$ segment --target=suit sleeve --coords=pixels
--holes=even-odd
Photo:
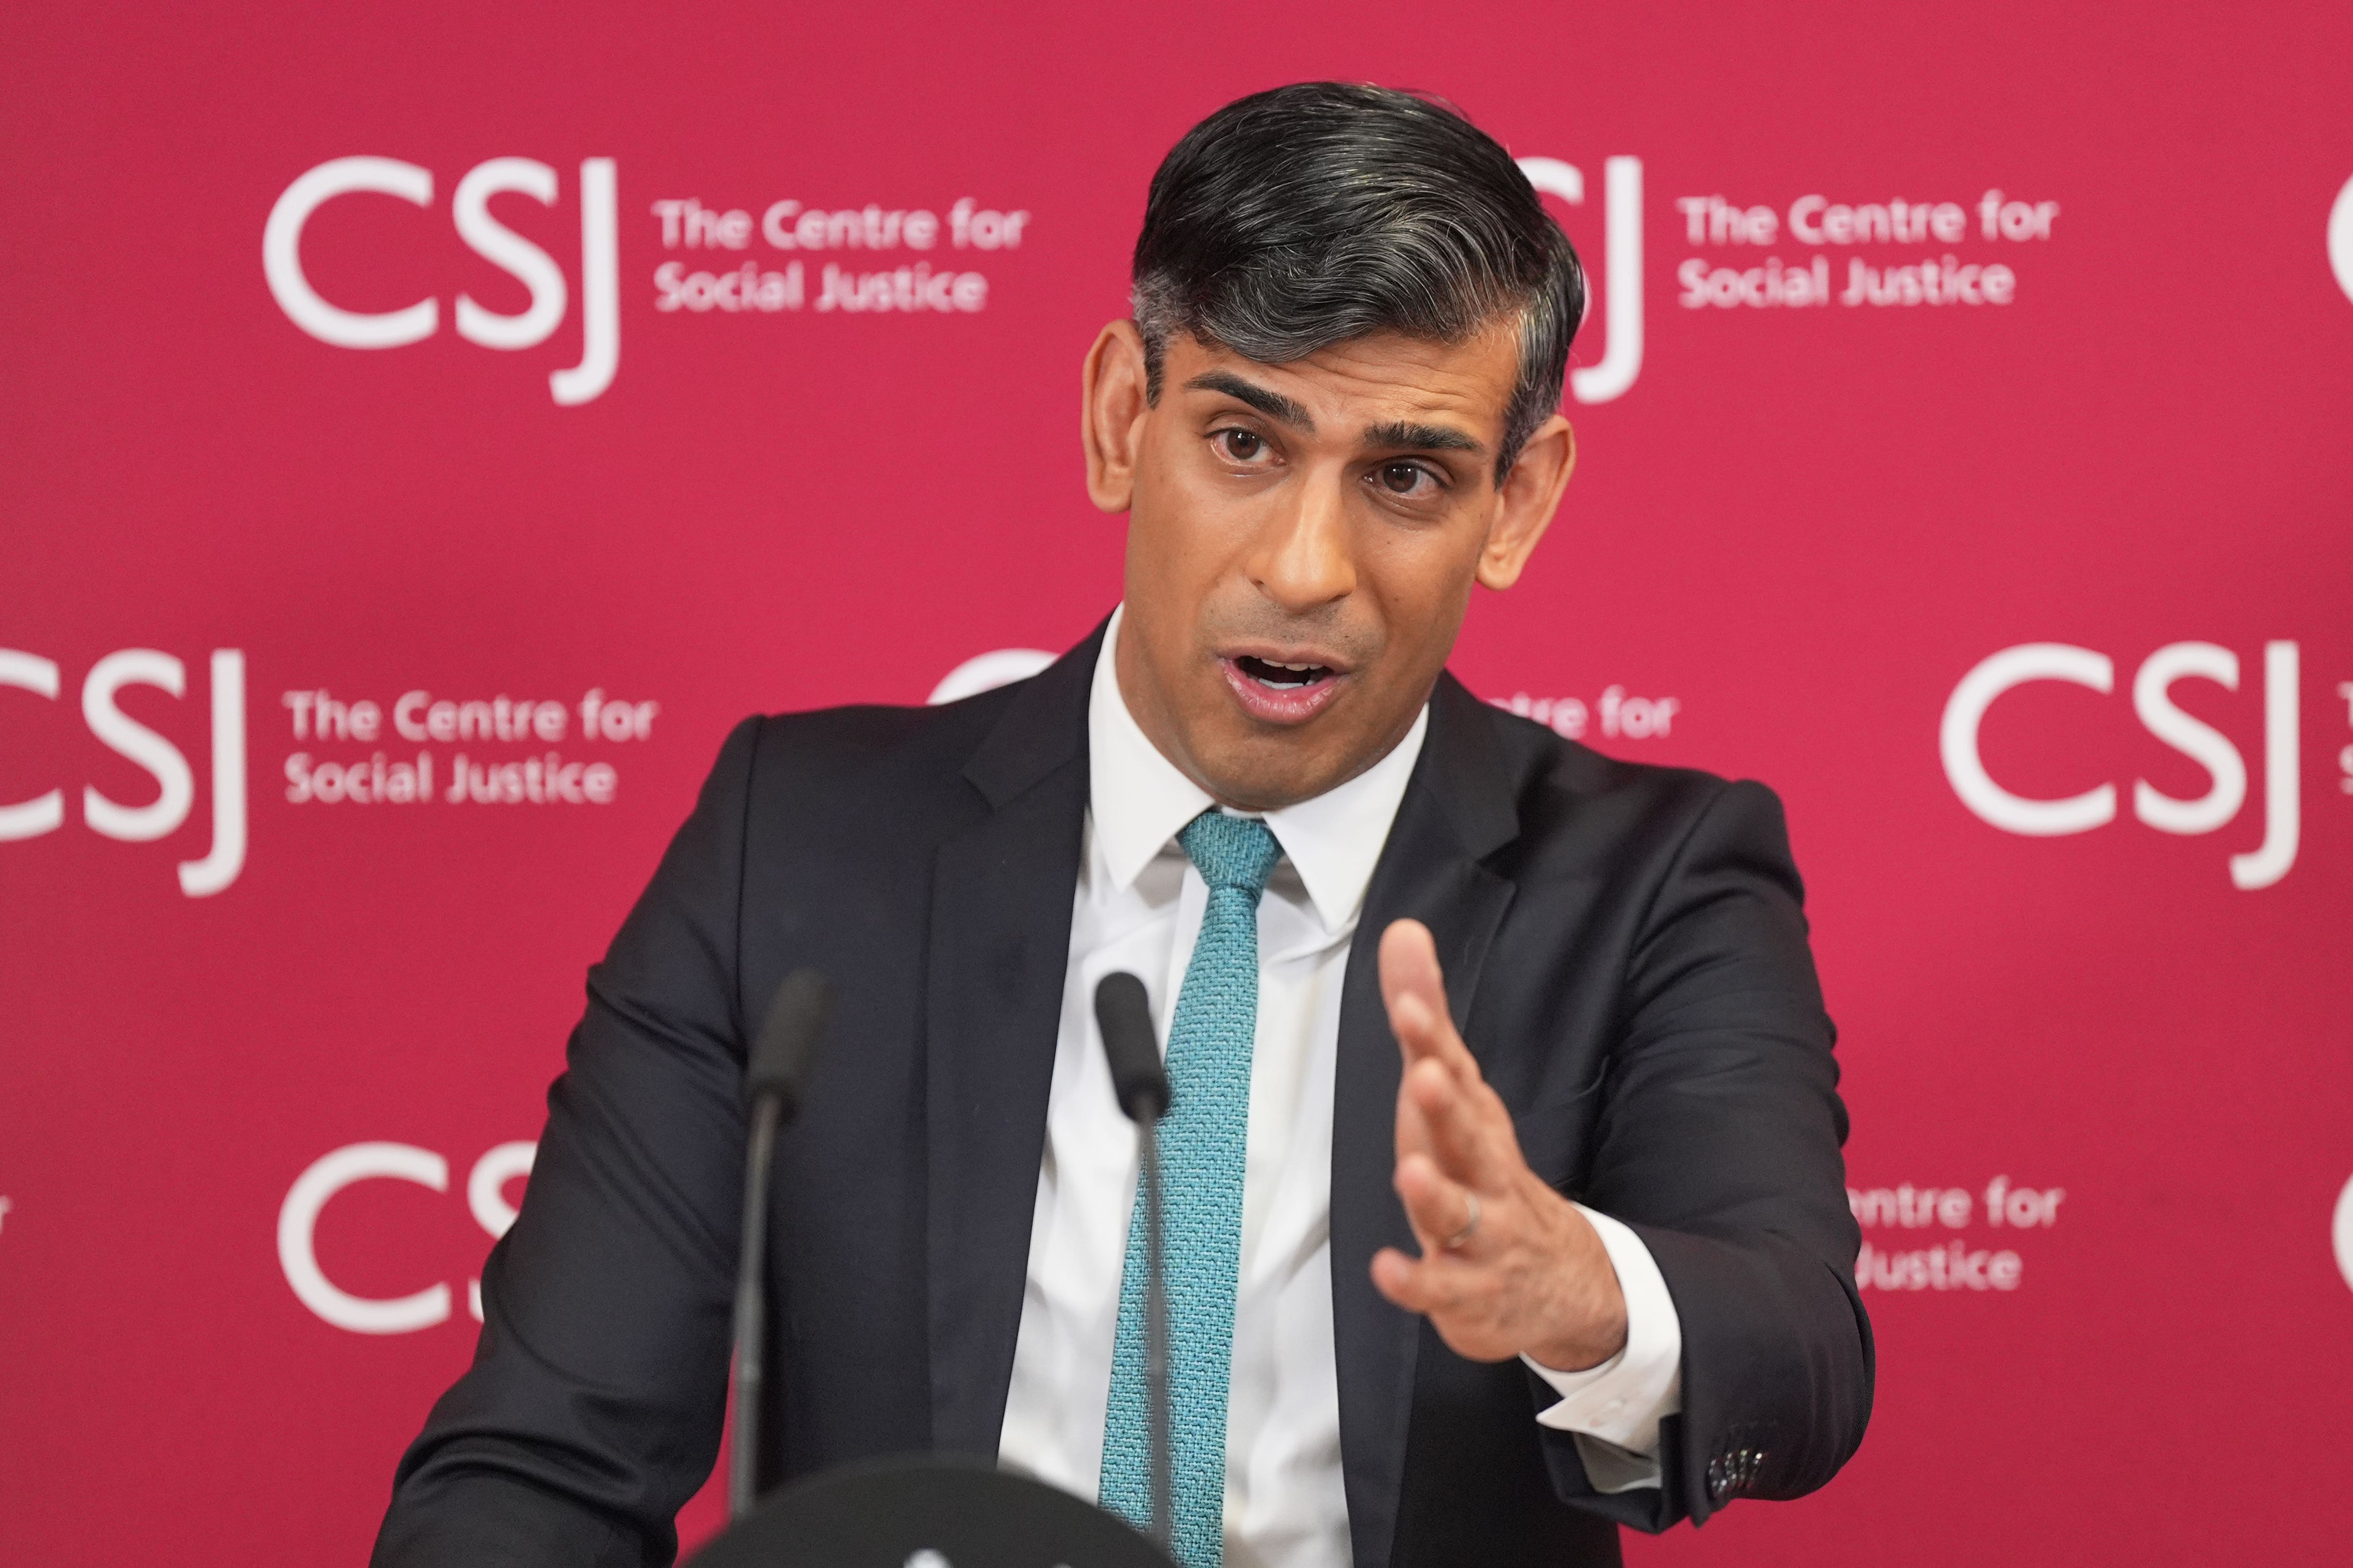
[[[738,916],[751,775],[762,722],[754,718],[732,732],[693,811],[588,984],[586,1011],[571,1039],[519,1216],[482,1271],[484,1324],[472,1366],[440,1400],[401,1463],[372,1562],[378,1568],[638,1567],[670,1563],[676,1552],[674,1516],[711,1471],[723,1427],[744,1136],[739,1100],[744,1033],[737,1005]]]
[[[1742,782],[1714,795],[1673,854],[1631,951],[1619,1042],[1608,1073],[1596,1154],[1583,1202],[1631,1226],[1653,1256],[1673,1300],[1683,1335],[1682,1411],[1661,1428],[1662,1488],[1606,1497],[1592,1494],[1566,1437],[1547,1454],[1557,1488],[1582,1506],[1651,1531],[1688,1516],[1699,1523],[1735,1496],[1792,1499],[1824,1485],[1859,1446],[1870,1411],[1874,1374],[1872,1333],[1852,1276],[1860,1237],[1846,1201],[1841,1148],[1848,1126],[1832,1052],[1833,1028],[1823,1009],[1779,802],[1764,786]]]

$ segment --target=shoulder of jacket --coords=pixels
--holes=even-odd
[[[894,767],[957,772],[989,732],[1012,696],[1008,687],[942,706],[859,704],[754,716],[752,720],[754,773],[778,768],[797,773],[856,772],[866,767]]]
[[[1622,761],[1558,735],[1550,727],[1493,709],[1493,731],[1510,774],[1520,834],[1514,854],[1519,875],[1584,875],[1599,865],[1639,878],[1664,877],[1693,854],[1711,854],[1728,845],[1778,865],[1789,858],[1788,825],[1778,793],[1755,780],[1731,779],[1701,769]]]
[[[1673,816],[1696,816],[1704,813],[1726,792],[1745,785],[1702,769],[1628,761],[1605,754],[1579,742],[1567,739],[1546,725],[1492,704],[1482,704],[1491,717],[1524,807],[1552,796],[1562,805],[1607,803],[1618,807]]]

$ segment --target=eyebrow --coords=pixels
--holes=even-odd
[[[1220,393],[1245,404],[1271,418],[1309,433],[1314,432],[1314,421],[1303,405],[1278,393],[1261,387],[1229,371],[1209,371],[1187,382],[1187,389]]]
[[[1408,422],[1389,422],[1367,427],[1363,443],[1369,447],[1409,449],[1458,451],[1476,456],[1484,456],[1485,449],[1482,443],[1467,434],[1447,426]]]

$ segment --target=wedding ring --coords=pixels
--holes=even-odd
[[[1440,1243],[1442,1249],[1450,1251],[1460,1250],[1472,1237],[1478,1228],[1481,1219],[1481,1208],[1476,1194],[1466,1191],[1465,1195],[1469,1207],[1468,1218],[1460,1229]]]

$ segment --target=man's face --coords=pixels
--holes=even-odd
[[[1449,657],[1475,580],[1503,588],[1514,580],[1556,504],[1572,454],[1566,424],[1556,416],[1532,440],[1500,489],[1493,471],[1518,368],[1516,335],[1504,324],[1455,346],[1387,335],[1351,340],[1290,364],[1266,365],[1180,334],[1167,343],[1157,405],[1144,403],[1141,347],[1129,322],[1108,327],[1087,363],[1089,477],[1097,504],[1131,513],[1117,673],[1129,710],[1162,752],[1221,803],[1268,811],[1323,793],[1363,772],[1404,737]]]

